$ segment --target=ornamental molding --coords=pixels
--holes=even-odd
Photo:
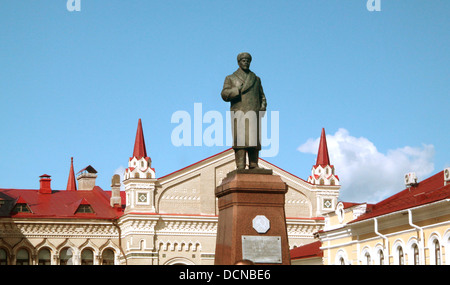
[[[10,237],[45,238],[49,237],[56,238],[54,237],[65,238],[69,237],[86,238],[98,237],[105,238],[118,238],[118,229],[112,224],[61,224],[39,223],[16,223],[0,222],[0,235],[3,237]]]
[[[171,235],[206,235],[215,236],[217,232],[217,221],[203,221],[171,220],[162,220],[157,229],[158,234]]]
[[[156,242],[157,246],[157,251],[181,251],[194,252],[201,251],[201,244],[198,240],[194,241],[190,240],[186,241],[187,240],[169,239],[163,239]]]
[[[120,223],[120,227],[122,232],[123,237],[134,234],[148,234],[152,235],[155,234],[155,227],[158,222],[158,220],[154,219],[126,219]]]
[[[288,236],[293,237],[313,237],[315,233],[323,229],[324,224],[287,224],[287,228]]]
[[[147,182],[142,182],[140,183],[132,182],[125,185],[126,186],[126,190],[133,189],[137,189],[154,190],[155,188],[155,186],[153,181],[149,181]]]

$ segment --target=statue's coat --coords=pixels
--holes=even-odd
[[[224,101],[231,102],[230,111],[236,112],[241,111],[243,112],[244,116],[237,116],[234,125],[232,122],[233,144],[233,148],[236,149],[254,147],[259,150],[261,149],[260,138],[260,111],[265,111],[267,104],[260,78],[250,71],[247,73],[239,68],[236,72],[226,77],[221,95]],[[249,128],[249,123],[243,125],[241,120],[245,120],[245,115],[250,111],[255,112],[256,118],[256,128]],[[243,138],[244,135],[245,140],[244,144],[237,143],[238,138]],[[239,87],[243,85],[240,93]],[[252,138],[256,138],[256,143]],[[247,126],[244,128],[238,126]]]

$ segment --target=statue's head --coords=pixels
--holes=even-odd
[[[250,54],[246,52],[242,52],[244,53],[240,53],[237,57],[238,64],[241,69],[245,71],[248,71],[250,67],[250,65],[252,58]]]

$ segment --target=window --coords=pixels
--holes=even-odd
[[[419,257],[419,250],[417,244],[414,244],[413,247],[414,263],[414,265],[418,265],[420,264]]]
[[[401,246],[399,246],[397,247],[398,259],[398,264],[400,265],[404,265],[404,254],[403,250]]]
[[[91,206],[86,204],[81,204],[78,208],[76,212],[77,213],[94,213],[94,212]]]
[[[446,252],[446,256],[450,256],[450,237],[448,237],[445,247],[444,247],[446,251],[445,254]],[[446,259],[446,264],[449,265],[450,265],[450,258],[446,258],[445,261]]]
[[[84,249],[81,254],[81,265],[93,265],[93,251],[90,249]]]
[[[9,264],[7,262],[7,253],[5,249],[0,248],[0,265],[5,265]]]
[[[384,265],[384,255],[383,250],[380,249],[378,252],[379,262],[380,265]]]
[[[31,211],[28,207],[26,203],[17,203],[14,207],[12,211],[12,213],[31,213]]]
[[[60,253],[60,265],[72,265],[73,263],[72,259],[73,255],[72,250],[69,248],[64,248]]]
[[[17,252],[16,263],[16,265],[30,265],[29,256],[28,250],[27,250],[23,248]]]
[[[371,258],[369,252],[366,252],[365,255],[366,265],[370,265],[371,263]]]
[[[441,265],[441,260],[440,245],[438,240],[436,238],[433,243],[434,243],[435,262],[435,265]]]
[[[42,249],[41,249],[38,254],[38,265],[50,265],[51,263],[51,257],[50,250],[46,248]]]
[[[113,250],[109,249],[105,249],[102,254],[102,265],[114,265],[114,254]]]

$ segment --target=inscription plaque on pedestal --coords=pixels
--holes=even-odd
[[[242,258],[251,260],[255,263],[282,263],[282,262],[281,236],[254,236],[242,235]]]

